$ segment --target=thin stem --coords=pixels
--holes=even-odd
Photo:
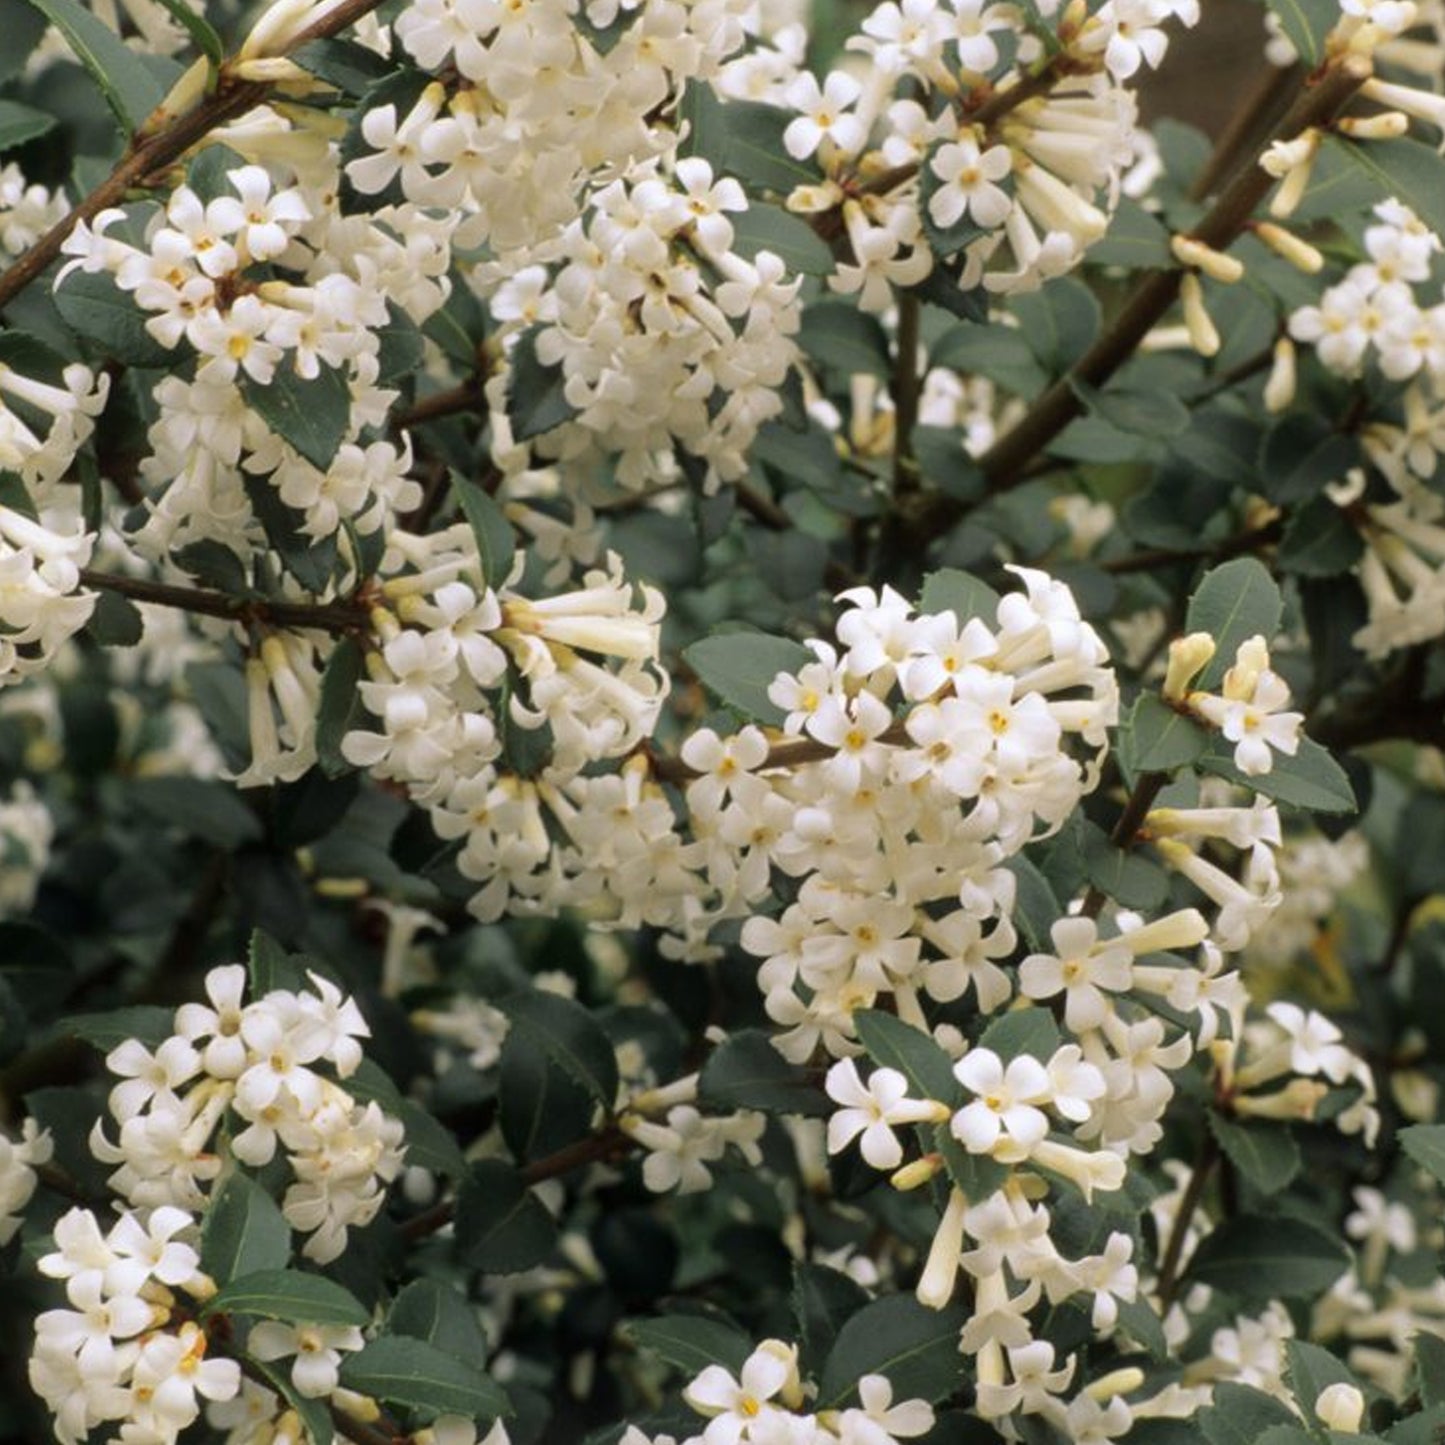
[[[1169,774],[1161,772],[1146,772],[1139,776],[1122,812],[1110,835],[1110,842],[1116,847],[1126,852],[1132,847],[1157,796],[1169,779]],[[1107,899],[1105,894],[1096,886],[1090,886],[1081,909],[1085,917],[1096,918]]]
[[[918,360],[921,305],[917,296],[909,292],[899,296],[895,363],[890,387],[894,404],[893,480],[895,498],[915,486],[917,478],[913,455],[912,438],[918,415],[921,386]]]
[[[365,629],[368,619],[363,605],[352,601],[323,604],[302,604],[239,596],[205,589],[184,587],[82,568],[79,576],[85,586],[111,591],[137,601],[180,609],[243,624],[352,634]]]
[[[1024,417],[977,460],[992,490],[1003,491],[1017,484],[1028,464],[1084,410],[1075,383],[1100,388],[1134,353],[1142,340],[1176,301],[1184,272],[1182,268],[1149,272],[1135,288],[1108,329],[1066,374],[1035,400]],[[1346,104],[1369,77],[1370,65],[1363,57],[1347,56],[1305,89],[1276,129],[1277,136],[1289,139],[1311,126],[1327,124]],[[1258,166],[1252,164],[1241,169],[1193,231],[1194,238],[1217,250],[1225,250],[1244,230],[1252,214],[1276,182]],[[954,499],[934,495],[912,520],[917,536],[939,536],[961,520],[965,509]]]
[[[0,275],[0,311],[60,257],[64,243],[81,221],[90,221],[103,210],[121,204],[133,189],[144,188],[149,177],[166,169],[218,127],[238,117],[265,101],[274,88],[271,82],[239,81],[231,71],[240,58],[234,57],[222,64],[216,92],[151,135],[135,139],[111,173]],[[289,53],[312,41],[335,35],[377,7],[381,0],[342,0],[341,4],[293,37],[281,53]]]
[[[1210,1176],[1219,1158],[1218,1145],[1206,1122],[1196,1158],[1188,1181],[1175,1214],[1161,1260],[1156,1292],[1162,1312],[1167,1312],[1177,1289],[1182,1252],[1191,1221],[1201,1201]]]
[[[488,410],[486,399],[479,379],[470,378],[457,386],[425,396],[409,408],[396,414],[391,420],[393,427],[399,430],[454,415],[474,412],[484,417]]]

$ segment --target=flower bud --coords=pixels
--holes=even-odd
[[[1288,336],[1281,336],[1274,346],[1274,361],[1264,388],[1263,399],[1267,410],[1273,414],[1284,411],[1293,403],[1297,389],[1296,350],[1293,342]]]
[[[1335,1382],[1326,1387],[1319,1395],[1314,1404],[1314,1412],[1323,1424],[1330,1430],[1349,1434],[1358,1433],[1364,1415],[1365,1401],[1360,1389],[1346,1382]]]
[[[890,1182],[894,1188],[900,1191],[909,1191],[929,1183],[944,1167],[942,1156],[938,1154],[928,1154],[902,1166],[890,1177]]]
[[[1319,250],[1284,228],[1272,222],[1259,222],[1253,228],[1254,234],[1279,255],[1306,274],[1317,274],[1324,266],[1324,256]]]
[[[1224,284],[1233,284],[1244,276],[1244,265],[1236,258],[1225,254],[1192,237],[1175,234],[1171,239],[1171,250],[1181,265],[1193,268]]]
[[[1161,691],[1165,701],[1181,701],[1187,693],[1193,680],[1212,659],[1217,648],[1211,634],[1200,632],[1176,639],[1169,645],[1167,671]]]
[[[1092,1381],[1084,1387],[1083,1393],[1098,1403],[1102,1403],[1115,1396],[1125,1394],[1137,1389],[1145,1382],[1144,1372],[1137,1367],[1125,1367],[1110,1372]]]
[[[1217,354],[1221,345],[1221,339],[1209,316],[1204,304],[1202,288],[1198,276],[1190,271],[1182,279],[1180,287],[1180,299],[1191,344],[1195,351],[1207,358]]]
[[[1400,138],[1408,132],[1409,118],[1401,111],[1387,111],[1371,117],[1342,117],[1336,123],[1336,128],[1343,134],[1353,139],[1368,140]]]

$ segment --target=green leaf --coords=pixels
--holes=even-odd
[[[342,639],[333,650],[323,670],[317,719],[316,742],[318,761],[322,771],[328,778],[338,778],[355,771],[340,751],[342,740],[347,732],[365,726],[371,717],[358,692],[358,684],[365,678],[364,653],[356,638],[348,636]]]
[[[510,573],[516,552],[516,537],[499,504],[483,489],[452,472],[452,485],[477,545],[483,582],[491,588],[499,588]]]
[[[1013,297],[1011,306],[1026,342],[1040,363],[1050,374],[1057,375],[1067,371],[1097,338],[1102,322],[1101,308],[1093,293],[1080,282],[1071,278],[1060,278],[1049,282],[1038,291]]]
[[[1288,1299],[1312,1297],[1331,1287],[1349,1265],[1350,1252],[1340,1239],[1301,1219],[1280,1216],[1240,1215],[1224,1222],[1202,1241],[1190,1262],[1187,1277],[1243,1299],[1256,1300],[1276,1297]]]
[[[107,1054],[127,1040],[136,1039],[152,1051],[174,1034],[175,1010],[151,1005],[138,1005],[89,1014],[73,1015],[62,1020],[60,1026],[63,1032],[76,1037]]]
[[[604,1110],[612,1109],[617,1099],[618,1075],[615,1049],[593,1014],[573,1000],[537,988],[508,995],[498,1005],[518,1031],[525,1035],[578,1084],[585,1088]]]
[[[171,549],[169,558],[189,575],[208,587],[236,595],[241,595],[248,591],[247,578],[244,564],[231,548],[213,539],[200,539],[182,547]]]
[[[141,641],[144,635],[144,620],[139,608],[128,598],[112,591],[101,591],[84,631],[98,644],[104,647],[133,647]]]
[[[1355,438],[1335,429],[1328,419],[1305,412],[1293,412],[1280,419],[1266,434],[1262,443],[1258,469],[1262,491],[1269,500],[1282,506],[1318,499],[1327,485],[1340,479],[1361,460],[1361,450]]]
[[[1175,264],[1170,248],[1168,231],[1153,214],[1145,210],[1138,202],[1125,198],[1120,201],[1111,218],[1108,230],[1102,239],[1089,246],[1084,257],[1085,263],[1125,267],[1129,269],[1169,269]]]
[[[746,211],[729,216],[735,230],[731,250],[751,261],[759,251],[766,250],[778,256],[791,272],[806,275],[823,276],[832,273],[835,261],[829,247],[805,221],[775,205],[754,201]]]
[[[248,945],[247,972],[249,989],[253,998],[259,998],[276,989],[295,991],[308,986],[305,974],[306,956],[289,954],[277,941],[263,930],[258,928],[252,932]]]
[[[921,1399],[931,1403],[949,1396],[965,1382],[966,1371],[958,1346],[959,1335],[968,1318],[968,1310],[958,1303],[937,1311],[922,1305],[911,1293],[889,1295],[870,1303],[844,1323],[820,1376],[818,1409],[839,1409],[856,1402],[858,1381],[868,1374],[882,1374],[891,1381],[895,1401]]]
[[[1445,1125],[1422,1125],[1410,1126],[1400,1130],[1397,1136],[1398,1142],[1414,1163],[1425,1169],[1438,1181],[1445,1185]]]
[[[514,1029],[503,1043],[498,1075],[499,1121],[505,1143],[520,1160],[532,1160],[552,1153],[589,1134],[597,1104],[591,1092],[555,1063],[530,1035]]]
[[[1160,908],[1168,897],[1170,882],[1168,874],[1149,859],[1115,846],[1099,827],[1090,824],[1084,836],[1083,854],[1088,878],[1092,885],[1107,897],[1128,908],[1150,911]]]
[[[730,101],[720,107],[726,138],[722,167],[725,172],[738,177],[752,194],[771,191],[785,196],[800,184],[818,184],[820,174],[805,162],[797,161],[787,153],[782,140],[783,132],[794,117],[790,112],[758,102]]]
[[[516,1273],[538,1266],[549,1256],[557,1240],[557,1227],[550,1213],[524,1182],[515,1167],[501,1160],[484,1160],[473,1164],[459,1191],[455,1230],[458,1254],[466,1265],[494,1275]]]
[[[434,1279],[424,1278],[412,1281],[399,1292],[387,1316],[386,1333],[421,1340],[464,1362],[484,1359],[488,1352],[486,1338],[474,1309],[464,1294]]]
[[[225,55],[225,46],[220,36],[204,15],[192,9],[182,0],[159,0],[160,4],[186,31],[199,52],[215,67],[219,66]]]
[[[1439,234],[1445,231],[1445,160],[1432,146],[1407,138],[1378,141],[1356,142],[1329,135],[1326,144],[1343,155],[1352,166],[1376,182],[1378,198],[1395,197],[1412,208],[1429,229]]]
[[[860,1040],[875,1063],[901,1072],[909,1081],[911,1097],[951,1102],[961,1097],[961,1088],[954,1075],[951,1057],[930,1036],[893,1015],[877,1010],[859,1010],[852,1015]]]
[[[0,0],[0,31],[5,37],[5,44],[0,49],[0,82],[8,81],[22,71],[47,28],[46,17],[24,0]]]
[[[969,503],[979,500],[984,494],[987,484],[982,472],[965,448],[966,434],[960,429],[921,425],[915,427],[911,439],[911,451],[919,473],[923,480],[939,492],[958,501]]]
[[[1169,438],[1179,436],[1190,428],[1191,414],[1187,406],[1171,392],[1161,389],[1119,388],[1098,390],[1071,376],[1069,385],[1087,408],[1090,415],[1125,434],[1151,438]]]
[[[502,1389],[479,1369],[422,1340],[386,1334],[344,1358],[340,1371],[340,1383],[347,1388],[373,1397],[385,1403],[411,1410],[428,1420],[442,1414],[462,1415],[487,1425],[512,1411]]]
[[[867,1292],[847,1275],[828,1267],[799,1261],[794,1264],[792,1302],[801,1345],[801,1361],[804,1374],[813,1375],[821,1366],[834,1344],[843,1324],[870,1301]]]
[[[1301,1151],[1288,1127],[1278,1123],[1256,1120],[1240,1125],[1214,1111],[1208,1113],[1209,1126],[1227,1158],[1245,1178],[1266,1196],[1281,1192],[1298,1173],[1302,1163]]]
[[[1413,1343],[1415,1352],[1415,1376],[1422,1404],[1426,1409],[1445,1408],[1445,1340],[1436,1335],[1422,1331],[1415,1335]]]
[[[1161,1320],[1153,1305],[1145,1298],[1141,1296],[1133,1300],[1121,1300],[1117,1302],[1119,1327],[1147,1350],[1156,1361],[1162,1362],[1168,1360],[1170,1351]]]
[[[201,1263],[203,1270],[221,1284],[260,1272],[284,1269],[291,1256],[291,1230],[276,1203],[266,1191],[248,1175],[238,1170],[227,1177],[214,1194],[205,1215],[202,1232]]]
[[[1364,1392],[1360,1381],[1346,1364],[1329,1351],[1317,1345],[1291,1338],[1284,1342],[1286,1360],[1285,1379],[1292,1393],[1308,1419],[1326,1429],[1330,1428],[1316,1414],[1315,1405],[1321,1393],[1329,1386],[1337,1383],[1349,1385]]]
[[[539,361],[536,351],[536,328],[531,328],[520,335],[510,355],[510,370],[506,392],[506,408],[516,442],[526,441],[550,431],[577,415],[577,411],[564,394],[565,377],[561,363],[545,366]]]
[[[753,1350],[752,1338],[731,1325],[705,1317],[692,1315],[671,1315],[654,1319],[629,1321],[624,1327],[625,1333],[640,1347],[652,1350],[666,1362],[688,1375],[696,1375],[712,1364],[719,1364],[736,1376]]]
[[[978,617],[991,627],[995,625],[1000,597],[994,589],[970,574],[948,567],[929,574],[924,579],[918,611],[930,615],[951,610],[957,620],[960,631],[969,620]]]
[[[1270,641],[1277,633],[1283,604],[1279,589],[1262,564],[1252,558],[1238,558],[1207,571],[1190,600],[1186,617],[1186,632],[1208,632],[1216,642],[1216,654],[1195,685],[1202,691],[1217,688],[1226,670],[1234,665],[1238,645],[1257,634]]]
[[[1272,769],[1263,775],[1245,775],[1234,766],[1231,744],[1217,740],[1199,762],[1201,768],[1286,805],[1324,813],[1348,813],[1356,811],[1358,804],[1348,776],[1327,750],[1307,737],[1300,737],[1298,752],[1292,757],[1272,752]]]
[[[1194,763],[1210,746],[1210,734],[1196,722],[1171,708],[1155,693],[1142,693],[1137,700],[1127,722],[1131,765],[1138,772],[1171,772]]]
[[[787,714],[767,697],[767,689],[780,672],[795,673],[816,658],[800,643],[758,632],[740,631],[705,637],[682,651],[684,660],[710,692],[748,721],[780,727]]]
[[[289,366],[278,366],[270,382],[262,384],[243,372],[240,385],[248,405],[265,420],[271,429],[321,472],[329,470],[350,425],[351,395],[345,376],[338,368],[322,365],[315,379],[303,379]]]
[[[57,27],[86,71],[95,80],[124,131],[132,134],[161,102],[168,88],[141,56],[124,45],[117,34],[76,0],[29,0],[32,5]]]
[[[336,535],[318,541],[303,530],[304,517],[302,513],[286,504],[268,477],[247,473],[242,481],[247,497],[271,547],[275,549],[286,569],[310,592],[320,592],[327,587],[338,556]]]
[[[1212,1404],[1199,1415],[1199,1424],[1210,1445],[1256,1445],[1257,1440],[1266,1430],[1278,1425],[1296,1425],[1296,1416],[1284,1402],[1252,1387],[1230,1382],[1215,1385]]]
[[[0,152],[4,152],[47,133],[56,125],[56,118],[47,113],[10,100],[0,99]]]
[[[818,365],[842,378],[865,373],[886,380],[891,374],[892,366],[887,335],[875,317],[843,302],[827,301],[805,308],[798,336],[799,344]]]
[[[350,96],[359,97],[391,74],[391,67],[385,58],[357,42],[339,36],[310,42],[289,53],[289,58],[300,67]]]
[[[1341,18],[1337,0],[1266,0],[1268,7],[1277,17],[1284,33],[1308,69],[1314,69],[1323,58],[1325,37]]]
[[[950,1181],[970,1200],[984,1200],[1001,1188],[1009,1175],[1009,1166],[999,1162],[990,1155],[972,1153],[954,1136],[948,1123],[941,1123],[933,1129],[933,1148],[943,1159]]]
[[[983,376],[1022,398],[1031,398],[1044,389],[1049,375],[1040,365],[1021,330],[1012,326],[965,324],[956,324],[943,333],[929,353],[929,366],[949,369],[966,376]]]
[[[92,344],[102,357],[129,366],[158,369],[172,367],[189,352],[187,348],[170,349],[162,345],[146,329],[147,314],[139,309],[131,296],[120,290],[111,275],[101,272],[71,272],[52,292],[56,310],[78,338]]]
[[[1047,952],[1052,948],[1051,927],[1062,915],[1062,909],[1048,881],[1031,859],[1023,855],[1017,855],[1003,865],[1016,876],[1015,922],[1027,946],[1035,952]]]
[[[177,775],[134,779],[125,785],[123,796],[127,805],[144,817],[164,827],[179,829],[188,835],[229,851],[262,838],[262,828],[259,820],[236,790],[219,782]]]
[[[991,1050],[1005,1063],[1019,1056],[1028,1055],[1045,1062],[1060,1048],[1061,1038],[1057,1023],[1048,1009],[1034,1005],[1010,1010],[994,1019],[983,1032],[978,1042],[979,1047]]]
[[[718,1110],[754,1109],[773,1114],[800,1115],[806,1117],[826,1117],[834,1108],[809,1071],[782,1058],[766,1033],[758,1030],[741,1030],[713,1050],[701,1072],[698,1098],[703,1105]]]
[[[1286,524],[1277,555],[1280,570],[1296,575],[1315,577],[1335,576],[1350,570],[1363,554],[1364,546],[1360,534],[1347,520],[1344,512],[1327,498],[1321,497],[1310,501],[1291,515]]]
[[[232,1280],[206,1303],[204,1313],[258,1316],[294,1324],[361,1326],[370,1323],[370,1312],[348,1291],[334,1281],[315,1274],[283,1269],[270,1269],[253,1272]]]

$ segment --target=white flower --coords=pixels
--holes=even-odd
[[[783,136],[784,147],[793,159],[805,159],[816,151],[824,139],[828,139],[844,154],[851,155],[861,151],[867,139],[867,128],[861,119],[847,109],[862,93],[860,84],[844,71],[832,71],[828,75],[821,91],[814,76],[805,71],[795,79],[786,92],[787,105],[802,113],[788,124]]]
[[[768,1403],[796,1379],[796,1364],[786,1348],[769,1348],[774,1342],[767,1342],[748,1357],[737,1380],[720,1365],[707,1366],[683,1391],[684,1399],[699,1413],[710,1418],[702,1437],[707,1445],[738,1445],[753,1422],[774,1412],[778,1407]]]
[[[828,1152],[839,1153],[861,1134],[860,1150],[866,1162],[877,1170],[892,1170],[902,1162],[902,1147],[892,1130],[894,1126],[947,1117],[947,1110],[933,1102],[907,1098],[908,1081],[901,1072],[887,1067],[874,1070],[866,1085],[860,1080],[855,1063],[850,1058],[836,1063],[827,1071],[826,1086],[829,1096],[844,1107],[834,1112],[828,1122]]]
[[[1046,1137],[1048,1118],[1036,1105],[1050,1101],[1053,1092],[1045,1066],[1029,1055],[1020,1055],[1005,1066],[997,1054],[990,1050],[976,1047],[954,1066],[955,1077],[977,1097],[954,1115],[950,1131],[972,1153],[989,1153],[1004,1162],[1016,1162],[1027,1157],[1031,1148]]]
[[[942,183],[928,200],[929,217],[939,229],[948,230],[969,215],[977,226],[991,229],[1001,225],[1013,206],[1012,198],[996,183],[1009,174],[1012,168],[1011,153],[1005,145],[995,145],[982,152],[972,136],[941,145],[929,161],[929,169]]]

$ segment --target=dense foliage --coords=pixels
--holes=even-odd
[[[0,1438],[21,1441],[585,1445],[1331,1444],[1344,1436],[1426,1445],[1445,1427],[1445,1121],[1445,468],[1445,7],[1440,0],[1270,0],[1242,53],[1238,111],[1217,141],[1177,121],[1139,123],[1137,87],[1199,20],[1199,0],[399,0],[0,0]]]

